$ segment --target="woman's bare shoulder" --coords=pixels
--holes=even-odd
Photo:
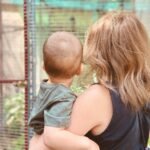
[[[86,134],[87,132],[96,126],[100,125],[103,121],[104,118],[108,116],[108,115],[106,114],[111,113],[107,111],[112,109],[111,108],[109,91],[108,89],[100,85],[92,85],[83,93],[78,97],[73,107],[73,112],[72,110],[70,129],[71,131],[76,133],[82,135]]]
[[[103,85],[97,84],[93,84],[95,85],[91,85],[88,89],[86,89],[84,93],[83,93],[78,97],[82,96],[80,97],[90,97],[88,96],[92,97],[91,101],[97,100],[98,98],[98,101],[101,101],[101,99],[105,98],[105,99],[110,96],[109,90],[105,87]],[[85,100],[84,98],[83,100]]]

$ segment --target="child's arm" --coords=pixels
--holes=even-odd
[[[45,126],[43,136],[42,134],[43,138],[44,144],[51,149],[58,150],[99,150],[99,148],[97,144],[91,140],[84,136],[82,136],[76,135],[61,128],[58,128]]]

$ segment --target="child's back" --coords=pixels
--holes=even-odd
[[[43,48],[43,52],[44,66],[45,70],[48,75],[48,80],[46,80],[41,83],[39,92],[34,106],[31,113],[29,121],[29,126],[33,127],[34,131],[38,134],[42,134],[43,132],[44,126],[48,126],[65,128],[69,125],[70,116],[73,104],[76,97],[69,88],[70,85],[72,81],[73,76],[80,73],[82,57],[82,46],[80,42],[73,34],[65,32],[56,32],[50,36],[44,44]]]

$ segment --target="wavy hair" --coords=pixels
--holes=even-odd
[[[150,59],[149,55],[150,49],[148,36],[143,25],[134,14],[125,12],[112,12],[105,15],[99,20],[90,27],[88,31],[86,36],[84,48],[85,52],[85,62],[88,63],[95,72],[98,80],[101,84],[108,88],[117,89],[119,93],[124,104],[131,107],[135,111],[137,111],[143,107],[147,103],[149,103],[150,99],[150,68],[148,64],[148,59]]]

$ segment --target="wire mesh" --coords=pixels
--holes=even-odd
[[[20,150],[25,148],[25,131],[24,133],[25,125],[24,115],[25,113],[25,92],[24,87],[25,71],[24,42],[24,27],[23,8],[23,4],[18,5],[10,3],[10,1],[4,0],[0,0],[0,150],[10,150],[14,149],[16,150]]]
[[[42,66],[42,48],[44,41],[48,36],[54,32],[59,31],[67,31],[72,32],[80,38],[83,43],[84,39],[85,33],[89,26],[104,14],[109,11],[115,10],[124,11],[128,11],[136,13],[144,23],[148,27],[150,24],[149,20],[150,3],[146,0],[75,0],[77,1],[71,0],[35,0],[34,6],[35,10],[35,18],[34,27],[29,29],[31,33],[33,32],[35,33],[34,38],[31,38],[31,43],[36,45],[36,66],[34,67],[38,73],[36,73],[36,83],[36,87],[39,87],[39,82],[43,77],[44,79],[45,75],[41,66]],[[142,7],[140,7],[140,4],[142,4]]]
[[[15,86],[13,85],[15,84],[10,84],[6,83],[8,84],[0,84],[1,87],[2,85],[2,93],[0,99],[4,100],[2,102],[1,100],[1,105],[0,116],[0,150],[13,150],[11,149],[19,150],[24,149],[24,125],[25,127],[24,121],[24,117],[22,117],[24,114],[24,91],[22,88]]]
[[[34,97],[35,97],[41,80],[46,76],[42,68],[42,47],[46,38],[54,32],[59,31],[65,31],[72,32],[84,42],[84,36],[88,27],[105,13],[112,10],[124,10],[131,11],[137,14],[144,24],[150,34],[150,14],[149,16],[150,8],[150,4],[149,0],[24,0],[24,9],[22,0],[0,0],[0,150],[19,150],[28,149],[28,133],[27,124],[28,116],[32,107]],[[28,86],[25,86],[24,81],[28,81]],[[32,134],[30,131],[30,137]]]
[[[128,11],[136,13],[142,22],[143,22],[147,29],[150,34],[150,27],[149,29],[150,23],[150,14],[149,16],[150,8],[150,1],[148,0],[75,0],[77,1],[71,0],[35,0],[35,28],[30,28],[30,31],[36,31],[35,35],[36,41],[36,49],[37,61],[36,70],[39,70],[39,73],[36,74],[37,79],[37,83],[35,84],[39,85],[39,81],[44,77],[44,74],[41,65],[42,67],[42,48],[44,40],[52,33],[58,31],[63,31],[63,30],[67,31],[72,32],[76,35],[83,41],[84,41],[84,36],[87,29],[93,22],[99,18],[105,13],[109,11],[115,10],[124,11]]]
[[[142,21],[145,25],[147,28],[150,24],[150,20],[149,16],[150,8],[150,4],[149,0],[75,0],[77,1],[71,0],[35,0],[34,6],[35,10],[34,9],[35,17],[31,19],[35,19],[34,22],[35,23],[33,27],[29,28],[29,32],[34,33],[34,37],[30,39],[31,43],[29,44],[35,44],[36,46],[36,65],[34,66],[36,73],[36,82],[32,83],[35,84],[37,90],[38,89],[40,81],[45,77],[45,74],[42,68],[42,50],[43,44],[46,38],[54,32],[59,31],[66,31],[74,33],[76,36],[80,38],[83,43],[84,39],[85,33],[88,27],[99,18],[104,14],[109,11],[115,10],[124,11],[129,11],[137,14],[138,16]],[[34,100],[30,99],[30,107],[29,111],[30,111],[32,106],[33,101]],[[81,77],[80,81],[81,81],[78,85],[79,87],[81,83],[83,78]]]
[[[2,45],[3,53],[1,56],[3,61],[1,70],[2,68],[3,75],[1,78],[1,79],[6,80],[10,79],[15,80],[20,80],[24,79],[24,56],[24,41],[23,37],[24,33],[23,16],[21,16],[21,12],[17,11],[14,10],[13,12],[9,10],[6,10],[5,7],[2,9],[1,16],[2,16],[1,19],[2,24],[1,28],[2,32]],[[4,5],[4,3],[1,4]],[[16,9],[18,9],[17,6]],[[22,10],[21,10],[22,12],[24,11]],[[11,8],[14,9],[16,8]]]

